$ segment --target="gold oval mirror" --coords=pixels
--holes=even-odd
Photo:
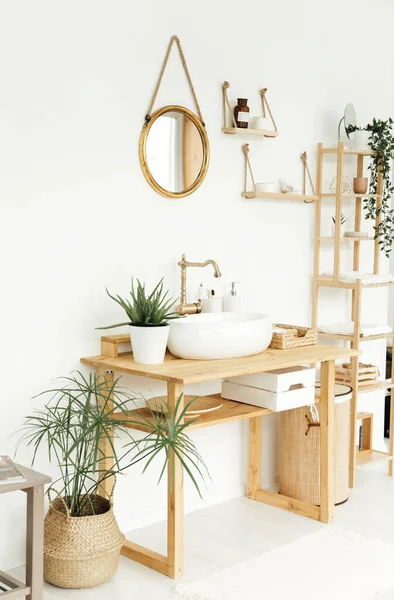
[[[139,150],[140,163],[144,176],[154,190],[166,197],[175,198],[184,197],[194,192],[202,183],[206,175],[209,163],[209,142],[205,128],[199,118],[190,110],[182,106],[171,105],[156,110],[144,126],[140,135]]]

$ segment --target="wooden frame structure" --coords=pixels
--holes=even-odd
[[[167,383],[167,401],[171,411],[187,384],[217,380],[300,365],[321,363],[321,394],[320,407],[321,419],[320,474],[321,506],[319,507],[261,489],[262,453],[262,417],[271,412],[267,409],[229,400],[220,399],[223,405],[220,409],[200,415],[200,420],[192,425],[190,429],[206,427],[239,420],[249,420],[249,443],[248,496],[252,499],[328,523],[334,520],[334,388],[335,360],[355,355],[357,351],[329,346],[314,345],[288,350],[269,349],[261,354],[242,358],[221,360],[182,360],[167,354],[164,363],[157,365],[143,365],[135,363],[131,352],[119,353],[119,345],[129,342],[129,335],[103,336],[101,356],[82,358],[81,362],[92,366],[112,383],[114,379],[114,372],[129,374],[161,380]],[[183,570],[184,503],[181,462],[176,458],[173,462],[169,475],[167,516],[167,555],[165,556],[127,540],[122,549],[123,555],[173,578],[181,577]],[[148,419],[150,413],[144,409],[137,409]],[[103,485],[109,490],[112,483],[106,479]],[[218,396],[212,396],[212,405],[217,404]],[[109,446],[103,449],[108,456],[110,443],[104,442]]]
[[[362,210],[362,199],[369,195],[343,194],[341,182],[343,177],[345,156],[357,156],[357,177],[363,177],[365,158],[372,156],[373,152],[366,150],[345,149],[343,142],[339,142],[337,148],[325,148],[321,142],[317,148],[317,172],[316,191],[318,198],[315,204],[314,257],[314,267],[312,301],[312,326],[318,328],[318,312],[319,288],[324,287],[352,290],[351,317],[354,324],[353,334],[346,335],[330,333],[318,333],[322,338],[341,340],[358,352],[352,359],[352,378],[351,385],[353,389],[351,404],[351,434],[349,484],[351,488],[355,486],[355,472],[356,466],[383,460],[389,460],[389,474],[394,476],[394,394],[391,394],[391,419],[389,453],[384,453],[370,448],[357,453],[357,421],[364,418],[362,413],[358,413],[357,400],[358,394],[381,389],[392,389],[394,380],[394,361],[392,366],[391,379],[376,382],[360,387],[358,383],[359,356],[362,343],[367,341],[393,338],[393,333],[373,335],[362,338],[361,329],[361,305],[363,292],[368,289],[393,285],[393,282],[363,284],[361,278],[351,282],[341,281],[341,242],[350,238],[341,238],[340,226],[343,198],[355,198],[355,209],[354,232],[361,232]],[[326,197],[335,197],[335,234],[333,238],[321,238],[322,199]],[[336,168],[337,184],[336,193],[326,193],[322,189],[323,160],[325,155],[336,155]],[[320,275],[320,258],[321,242],[325,239],[334,239],[333,277],[324,277]],[[353,271],[360,271],[360,245],[365,241],[374,241],[373,273],[378,275],[380,264],[380,248],[378,240],[370,237],[355,238],[353,251]],[[379,207],[383,184],[381,172],[378,176],[376,200]]]
[[[0,591],[0,598],[6,600],[26,597],[30,600],[42,600],[43,586],[43,565],[44,543],[44,485],[52,482],[50,478],[25,467],[19,466],[26,478],[26,481],[0,485],[0,495],[6,493],[17,491],[24,491],[27,495],[26,546],[26,584],[8,574],[0,571],[0,588],[3,583],[8,590],[4,592]]]

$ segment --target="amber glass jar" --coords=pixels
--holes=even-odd
[[[237,100],[237,104],[234,109],[234,115],[236,122],[238,128],[248,128],[249,120],[249,108],[247,105],[248,99],[238,98]]]

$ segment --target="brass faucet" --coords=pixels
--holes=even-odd
[[[177,307],[177,312],[181,315],[195,314],[201,312],[202,308],[200,300],[195,303],[187,303],[186,275],[188,267],[204,267],[211,263],[214,269],[214,276],[217,278],[221,277],[221,273],[216,262],[211,259],[201,263],[187,261],[184,253],[181,258],[183,259],[177,263],[181,268],[181,292],[180,303]]]

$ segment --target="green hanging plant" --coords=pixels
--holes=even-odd
[[[368,168],[371,172],[369,190],[369,195],[376,195],[378,192],[378,174],[380,170],[382,174],[382,193],[380,206],[377,197],[372,197],[364,198],[364,202],[365,218],[374,220],[380,216],[380,222],[374,227],[375,235],[375,239],[379,239],[380,250],[385,253],[386,257],[389,257],[391,251],[394,238],[394,209],[391,208],[390,203],[391,198],[394,193],[394,187],[391,180],[391,162],[394,158],[394,139],[392,131],[393,120],[391,117],[386,121],[378,120],[374,118],[371,123],[363,127],[349,126],[346,131],[349,133],[362,130],[370,132],[368,141],[368,145],[374,153],[371,158],[371,162]]]

